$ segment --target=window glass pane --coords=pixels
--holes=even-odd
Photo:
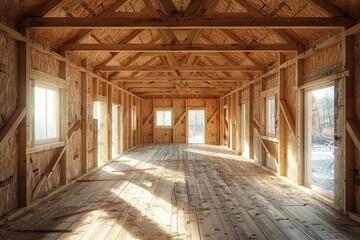
[[[45,102],[46,96],[46,90],[38,87],[35,87],[35,92],[34,90],[35,97],[34,108],[35,106],[34,112],[34,116],[35,140],[45,139],[46,137],[46,100]]]
[[[58,109],[57,92],[56,92],[52,90],[47,90],[47,97],[46,101],[47,107],[47,138],[56,138],[58,134],[58,120],[57,122],[58,116]]]
[[[172,126],[172,112],[170,111],[163,111],[159,110],[161,111],[156,111],[156,125],[159,126]]]
[[[164,116],[165,114],[164,119],[165,117],[164,121],[164,125],[167,126],[171,126],[171,111],[164,111]]]
[[[276,114],[275,97],[273,96],[271,97],[267,97],[266,100],[266,133],[269,134],[275,135],[276,133],[276,126],[275,128],[276,122]]]
[[[35,143],[44,143],[50,140],[59,140],[59,90],[49,87],[41,85],[36,84],[34,88],[34,139]]]
[[[157,111],[157,115],[156,117],[157,121],[156,125],[157,123],[157,126],[160,126],[164,125],[164,116],[163,111]]]

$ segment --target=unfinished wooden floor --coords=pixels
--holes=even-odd
[[[252,163],[244,160],[219,146],[180,144],[182,145],[144,145],[139,147],[117,160],[89,175],[16,220],[1,227],[0,239],[152,239],[360,239],[360,224],[354,222],[304,193],[270,174]]]

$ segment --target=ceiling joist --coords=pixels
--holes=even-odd
[[[254,79],[250,77],[222,77],[215,78],[197,77],[191,76],[193,77],[168,77],[165,76],[161,77],[110,77],[107,79],[113,82],[142,82],[151,81],[158,82],[162,82],[175,81],[173,82],[180,81],[190,81],[188,82],[195,81],[199,82],[202,81],[223,81],[225,82],[230,81],[234,82],[235,81],[249,81]]]
[[[120,71],[127,71],[158,72],[162,72],[183,71],[181,72],[192,71],[194,72],[199,71],[213,72],[222,71],[239,71],[258,72],[262,72],[266,69],[264,67],[254,66],[198,66],[200,65],[192,66],[122,66],[116,65],[110,66],[99,66],[95,67],[95,70],[100,71],[107,72]]]
[[[260,52],[273,52],[296,51],[301,50],[302,46],[295,44],[283,44],[278,44],[67,44],[63,45],[60,49],[62,51],[84,51],[89,52],[93,51],[98,52]]]
[[[33,18],[29,17],[24,19],[20,25],[24,27],[35,28],[60,28],[83,29],[158,29],[211,29],[215,28],[224,29],[254,29],[263,28],[278,29],[301,28],[317,29],[322,28],[330,28],[349,27],[354,25],[354,21],[350,18],[346,17],[249,17],[239,18],[235,17],[221,18],[213,18],[191,17],[184,18],[166,17],[140,18],[116,18],[102,17],[92,18],[88,17],[68,18],[49,17],[41,18]]]

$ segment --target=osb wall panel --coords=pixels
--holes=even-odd
[[[68,67],[67,71],[68,75],[68,92],[69,96],[68,109],[68,130],[74,125],[77,120],[81,120],[81,91],[82,93],[81,84],[81,74],[76,68],[72,67]],[[73,179],[81,174],[82,170],[82,160],[81,151],[82,141],[82,137],[81,133],[82,129],[77,130],[68,141],[69,177]]]
[[[266,166],[276,172],[278,172],[278,164],[277,160],[273,158],[267,154],[266,159]],[[273,152],[277,155],[277,149],[278,145],[277,143],[267,142],[266,141],[267,146],[269,149],[269,150]]]
[[[356,121],[358,126],[360,126],[360,35],[356,35],[354,40],[355,44],[355,92],[354,101],[355,101],[354,105],[355,115]],[[354,154],[354,193],[355,207],[355,211],[360,214],[360,153],[359,149],[355,149]]]
[[[4,127],[16,109],[17,91],[17,81],[18,77],[17,72],[18,68],[17,63],[17,42],[0,33],[0,48],[2,53],[0,55],[0,63],[3,68],[1,69],[0,74],[0,131]],[[17,207],[17,198],[18,160],[17,162],[18,157],[17,130],[10,138],[6,144],[0,149],[0,173],[0,217]]]
[[[42,175],[51,161],[54,156],[55,155],[56,155],[58,151],[56,149],[54,150],[47,151],[35,153],[30,155],[30,181],[31,191],[35,191],[34,190],[38,184]],[[59,186],[60,186],[60,165],[57,165],[52,174],[42,185],[38,194],[37,198],[44,196],[48,192],[54,189]]]
[[[308,82],[317,78],[321,77],[342,71],[342,67],[341,64],[342,60],[341,47],[341,42],[328,48],[322,49],[316,52],[311,56],[304,60],[304,83]]]
[[[220,122],[219,105],[219,101],[217,100],[206,100],[206,143],[209,144],[218,144],[220,143],[219,138],[219,128]],[[212,121],[210,121],[213,115],[216,114]]]
[[[277,74],[275,74],[269,77],[264,79],[265,84],[264,85],[265,90],[271,89],[277,86],[278,86],[278,79]]]
[[[153,141],[153,123],[154,119],[155,118],[151,117],[148,122],[145,122],[148,117],[153,113],[153,101],[151,100],[143,100],[142,103],[142,122],[141,120],[143,131],[143,143],[152,143]]]
[[[60,62],[52,57],[51,55],[40,52],[34,49],[30,48],[29,57],[29,67],[54,76],[59,77],[59,70]]]
[[[160,128],[156,128],[155,126],[155,128],[154,135],[155,133],[154,139],[154,143],[172,143],[173,139],[173,131],[172,129]]]
[[[185,143],[186,141],[186,126],[187,120],[186,115],[185,116],[179,123],[175,129],[174,127],[173,134],[173,142],[176,143]],[[174,126],[180,119],[184,112],[186,114],[186,102],[183,100],[174,100],[173,102],[173,106],[174,122]]]
[[[285,124],[286,148],[286,154],[287,158],[286,167],[287,171],[286,173],[288,177],[295,181],[297,178],[297,149],[296,140],[295,136],[290,129],[287,123]],[[296,103],[295,101],[296,97],[296,93],[294,89],[296,85],[296,66],[292,65],[284,70],[285,80],[284,84],[285,100],[292,116],[296,123]]]
[[[204,107],[205,109],[206,105],[206,100],[202,100],[201,99],[197,100],[187,100],[187,107],[189,108],[196,107],[194,108],[199,107]]]

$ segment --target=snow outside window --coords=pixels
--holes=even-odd
[[[172,125],[172,111],[170,110],[157,110],[156,113],[156,126],[159,127],[171,127]]]

